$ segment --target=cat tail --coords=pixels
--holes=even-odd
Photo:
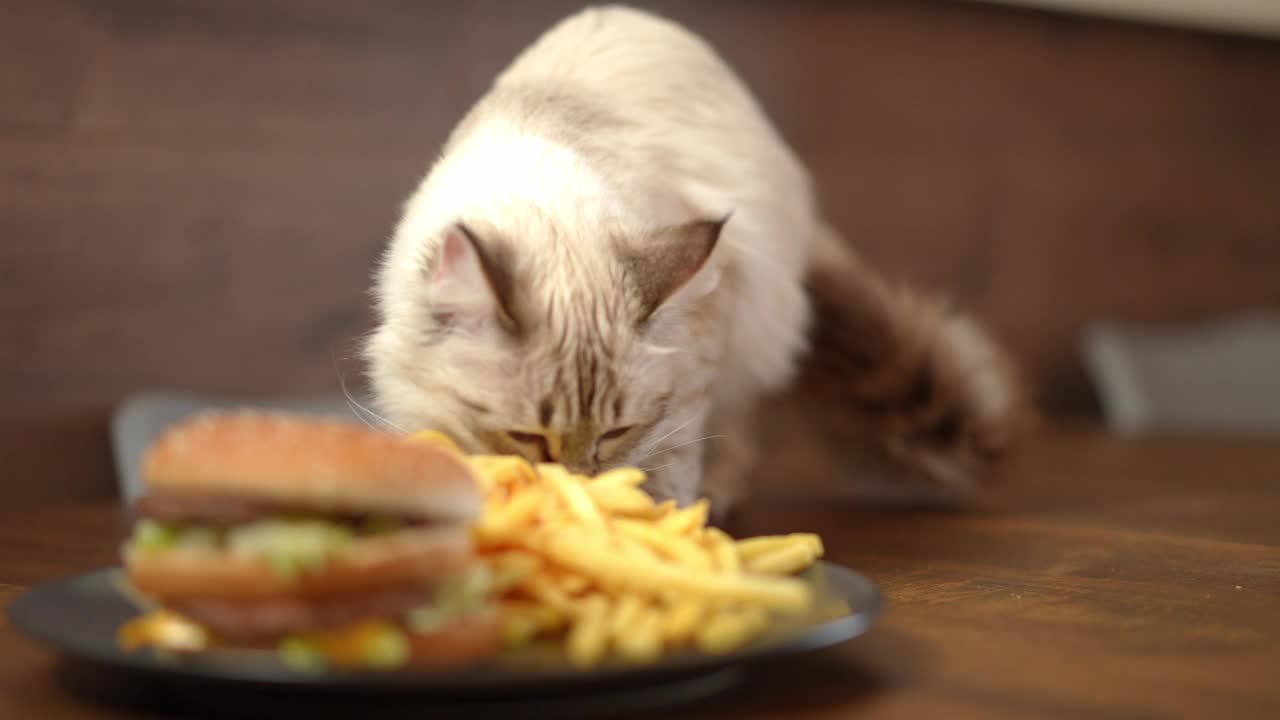
[[[905,482],[932,496],[965,497],[989,480],[999,464],[1034,421],[1025,387],[1009,355],[976,320],[953,309],[948,303],[889,280],[859,259],[833,229],[825,228],[806,281],[813,308],[809,353],[802,363],[796,388],[810,417],[821,417],[822,442],[831,450],[849,455],[844,468],[859,459],[873,460],[880,476],[886,472],[894,483]]]

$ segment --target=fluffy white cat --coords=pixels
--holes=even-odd
[[[820,219],[808,173],[737,76],[704,41],[670,21],[631,8],[589,8],[559,23],[519,56],[453,132],[440,157],[408,202],[376,280],[381,323],[365,348],[376,406],[389,423],[403,429],[436,428],[452,434],[468,451],[515,453],[592,472],[628,463],[650,470],[649,491],[685,503],[706,494],[722,512],[736,501],[756,459],[754,428],[770,397],[814,383],[796,381],[803,367],[834,390],[807,394],[829,403],[833,423],[849,429],[851,441],[888,457],[908,475],[955,487],[970,486],[1008,440],[1017,397],[1004,357],[973,323],[872,273]],[[822,328],[813,324],[814,307],[823,308]]]

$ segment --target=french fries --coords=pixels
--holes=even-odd
[[[819,537],[805,533],[734,540],[718,528],[707,527],[709,504],[705,499],[679,510],[672,501],[656,503],[641,487],[647,476],[638,468],[619,468],[588,478],[555,464],[531,464],[518,456],[467,456],[486,495],[485,510],[474,531],[478,553],[491,569],[503,619],[503,636],[509,646],[519,647],[544,638],[559,640],[573,665],[590,669],[612,658],[625,663],[649,664],[669,652],[691,647],[707,653],[728,653],[751,641],[768,626],[772,615],[806,613],[815,606],[811,586],[790,576],[808,567],[824,553]],[[459,450],[445,434],[424,430],[412,439]]]
[[[608,648],[608,639],[606,622],[608,613],[608,603],[604,596],[596,594],[589,597],[582,604],[581,609],[566,637],[566,650],[571,662],[580,667],[589,667],[599,664],[603,659]]]

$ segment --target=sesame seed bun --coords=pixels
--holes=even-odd
[[[414,442],[349,423],[262,412],[207,412],[170,428],[150,446],[143,460],[143,481],[149,492],[162,491],[225,494],[320,512],[383,514],[426,520],[471,521],[482,509],[482,495],[464,458],[442,447]]]

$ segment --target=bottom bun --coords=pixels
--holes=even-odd
[[[462,617],[443,628],[427,633],[409,632],[410,650],[409,666],[427,669],[454,669],[479,663],[497,654],[502,645],[499,619],[497,612],[486,612]]]
[[[208,629],[219,639],[237,641],[258,641],[297,632],[335,630],[367,618],[400,616],[415,608],[430,604],[432,600],[431,588],[425,585],[367,591],[317,600],[275,599],[252,601],[232,601],[213,599],[174,601],[169,604],[170,609]]]

